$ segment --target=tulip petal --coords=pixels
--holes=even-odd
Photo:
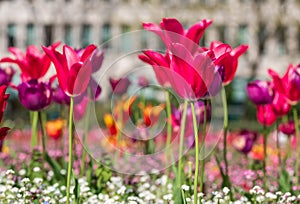
[[[204,33],[205,29],[210,25],[212,24],[212,21],[210,20],[203,19],[203,20],[193,25],[187,30],[186,37],[190,39],[196,43],[197,44],[199,44],[199,42]]]
[[[7,127],[1,127],[0,130],[0,141],[2,141],[8,133],[8,131],[11,129]]]
[[[166,30],[172,32],[182,35],[184,35],[184,29],[182,25],[177,19],[173,18],[163,18],[162,22],[160,24],[161,27]]]
[[[258,106],[257,107],[257,118],[260,123],[264,125],[269,126],[273,124],[276,121],[277,117],[273,110],[272,105],[260,105]]]
[[[67,67],[71,68],[73,65],[74,64],[78,62],[79,60],[79,59],[75,51],[74,50],[74,49],[67,45],[64,45],[63,48],[63,54],[65,58],[67,63]]]
[[[82,53],[80,60],[81,62],[85,62],[92,54],[97,47],[94,45],[92,44],[88,46],[84,49],[83,55]]]

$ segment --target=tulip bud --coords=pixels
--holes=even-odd
[[[31,80],[26,82],[21,83],[18,87],[19,98],[22,105],[27,109],[33,111],[38,111],[43,109],[49,105],[51,101],[52,95],[51,87],[49,85],[42,82],[38,82],[35,78]]]

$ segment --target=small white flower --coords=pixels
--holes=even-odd
[[[292,202],[296,200],[296,197],[294,196],[289,197],[287,198],[287,202]]]
[[[32,187],[30,190],[31,193],[36,193],[37,189],[36,187]]]
[[[185,191],[189,191],[190,187],[187,185],[183,184],[181,187],[181,189]]]
[[[261,195],[260,195],[256,197],[256,201],[261,202],[263,202],[265,199],[265,197]]]
[[[277,199],[277,196],[274,194],[270,192],[267,192],[265,196],[266,196],[266,198],[273,200]]]
[[[163,198],[164,200],[171,201],[173,196],[172,194],[166,194],[168,195],[164,195]]]
[[[7,175],[11,174],[15,174],[15,171],[11,169],[8,169],[5,174]]]
[[[33,170],[33,172],[40,172],[41,170],[41,168],[39,167],[34,167]]]
[[[230,189],[228,187],[224,187],[223,190],[223,192],[226,196],[230,191]]]
[[[24,176],[26,174],[26,170],[25,169],[21,169],[19,172],[19,173],[20,176]]]
[[[124,195],[126,190],[126,187],[125,186],[121,186],[121,187],[122,188],[118,189],[117,194],[122,195]]]
[[[27,178],[24,178],[20,181],[25,184],[30,182],[30,179],[26,177]]]
[[[34,178],[33,182],[37,184],[37,185],[42,184],[43,180],[42,178]]]
[[[197,196],[198,198],[203,197],[204,197],[204,194],[201,192],[197,194]]]
[[[61,175],[66,175],[67,171],[65,169],[61,169],[60,171]]]
[[[61,186],[60,189],[61,191],[65,191],[66,190],[66,186],[62,185],[64,186]]]

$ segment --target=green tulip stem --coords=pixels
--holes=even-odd
[[[298,152],[300,149],[300,145],[299,130],[298,115],[297,110],[295,105],[293,108],[293,116],[295,128],[295,135],[297,140]],[[299,166],[300,154],[299,152],[297,153],[296,162],[295,170],[296,176],[296,183],[295,183],[297,187],[299,184]]]
[[[184,102],[183,115],[182,113],[181,123],[180,136],[179,153],[178,158],[177,181],[177,186],[179,189],[181,188],[182,176],[181,177],[183,169],[182,162],[183,153],[184,143],[185,126],[186,120],[186,114],[187,110],[188,102],[186,99]]]
[[[66,187],[67,195],[67,199],[66,203],[69,204],[70,200],[70,186],[71,182],[72,164],[72,155],[73,133],[73,116],[74,98],[72,97],[70,97],[70,102],[69,119],[69,153],[68,165],[67,180],[67,189]]]
[[[38,124],[38,111],[34,111],[32,112],[31,113],[32,119],[31,140],[31,150],[33,150],[38,144],[38,126],[37,128]]]

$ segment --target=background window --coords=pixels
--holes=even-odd
[[[31,45],[33,45],[35,42],[35,28],[33,23],[29,23],[28,25],[27,23],[26,30],[26,40],[25,44],[26,46]]]
[[[16,25],[12,23],[10,24],[8,24],[7,29],[7,46],[10,47],[16,46]]]
[[[109,48],[110,46],[110,44],[106,41],[109,41],[110,40],[112,36],[111,29],[111,25],[108,23],[107,23],[103,25],[102,28],[102,36],[101,43],[105,43],[104,46],[104,48]]]
[[[64,40],[65,44],[70,45],[72,44],[72,29],[71,25],[67,24],[64,26]]]
[[[46,46],[48,46],[52,44],[53,40],[53,25],[45,25],[44,28],[44,42]]]
[[[81,37],[82,41],[81,43],[82,47],[84,47],[88,46],[91,42],[91,25],[85,24],[82,26],[82,30]]]

